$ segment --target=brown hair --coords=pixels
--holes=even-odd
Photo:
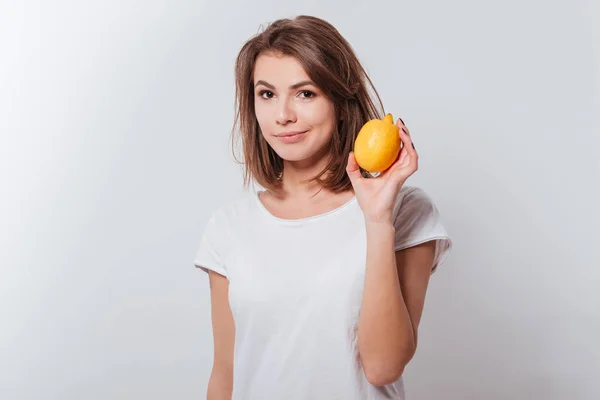
[[[311,79],[334,104],[337,124],[337,131],[330,144],[331,157],[327,166],[312,180],[335,192],[349,190],[351,184],[346,172],[347,159],[352,148],[357,134],[364,123],[371,119],[380,118],[385,114],[381,99],[350,45],[337,30],[328,22],[312,16],[300,15],[293,19],[280,19],[269,24],[265,29],[249,39],[240,50],[235,63],[236,109],[234,126],[232,134],[235,160],[244,165],[244,186],[248,186],[252,179],[265,188],[272,190],[281,188],[281,176],[283,169],[283,161],[268,144],[262,135],[254,111],[254,91],[253,72],[258,55],[267,51],[294,57],[300,62]],[[244,161],[239,161],[235,154],[235,140],[236,126],[241,138]],[[369,92],[369,87],[379,102],[380,110],[377,109]]]

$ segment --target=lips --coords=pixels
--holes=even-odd
[[[294,132],[287,132],[280,134],[276,135],[276,137],[285,143],[293,143],[302,140],[305,135],[307,131],[303,131],[301,132],[298,131]]]
[[[304,133],[307,131],[289,131],[291,132],[286,132],[275,135],[278,137],[284,137],[293,136]]]

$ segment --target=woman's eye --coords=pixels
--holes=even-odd
[[[315,96],[315,93],[307,90],[300,92],[301,96],[305,98],[311,98]]]
[[[269,99],[272,98],[273,94],[271,91],[264,90],[259,92],[259,96],[265,99]]]

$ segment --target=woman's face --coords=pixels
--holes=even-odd
[[[336,121],[334,105],[310,79],[299,62],[293,57],[270,53],[258,55],[255,66],[253,77],[254,81],[255,113],[263,136],[268,143],[281,158],[287,161],[307,161],[311,163],[317,162],[327,154],[330,142],[336,126]]]

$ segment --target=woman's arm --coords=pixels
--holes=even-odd
[[[211,306],[212,324],[214,343],[214,358],[212,370],[208,385],[207,396],[207,400],[230,400],[232,397],[233,381],[233,358],[235,330],[233,317],[231,311],[228,300],[229,283],[226,277],[209,270],[209,277],[211,296]]]
[[[430,241],[398,252],[394,252],[394,226],[389,222],[367,222],[367,262],[362,305],[358,329],[358,344],[360,357],[366,377],[371,384],[379,386],[394,382],[403,374],[404,369],[415,353],[417,345],[417,332],[425,300],[425,296],[434,259],[435,241]]]

